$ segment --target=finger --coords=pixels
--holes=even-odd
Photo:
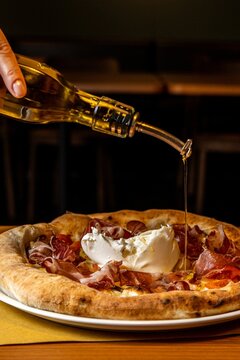
[[[15,56],[14,52],[13,52],[9,43],[1,29],[0,30],[0,74],[7,88],[12,95],[18,98],[25,96],[27,90],[25,81],[22,73]]]

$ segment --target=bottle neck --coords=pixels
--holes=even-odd
[[[84,92],[79,90],[77,93],[78,94],[80,103],[78,108],[80,112],[77,114],[79,123],[90,126],[94,130],[124,138],[133,136],[135,131],[136,123],[139,117],[139,114],[135,112],[134,108],[130,106],[107,97],[97,97]]]

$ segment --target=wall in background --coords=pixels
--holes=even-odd
[[[2,1],[1,6],[0,25],[9,37],[41,37],[89,39],[119,40],[184,41],[196,41],[200,40],[215,41],[240,41],[240,29],[239,24],[240,2],[236,0],[140,0],[93,0],[89,1],[83,0],[42,0],[38,2],[28,0]]]

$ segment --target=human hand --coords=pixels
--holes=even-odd
[[[5,86],[14,97],[20,98],[26,95],[27,89],[25,81],[22,73],[15,56],[14,52],[13,52],[9,43],[1,29],[0,30],[0,95],[5,90]]]

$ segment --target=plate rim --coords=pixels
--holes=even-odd
[[[229,321],[240,318],[240,310],[237,310],[221,314],[207,316],[196,318],[179,319],[159,320],[141,320],[103,319],[77,316],[65,314],[57,313],[50,311],[40,309],[26,305],[15,299],[9,296],[0,289],[0,301],[15,308],[32,315],[58,323],[78,327],[105,330],[141,331],[142,330],[146,331],[161,330],[174,330],[200,327],[208,325],[212,325]]]

